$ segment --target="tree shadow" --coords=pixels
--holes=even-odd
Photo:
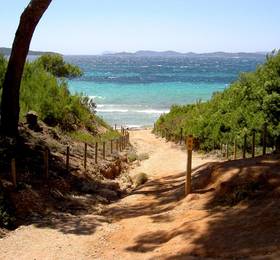
[[[123,204],[122,203],[113,205],[103,211],[101,215],[113,217],[116,222],[122,219],[133,218],[141,216],[147,216],[151,218],[154,222],[167,222],[172,220],[172,217],[165,214],[179,205],[185,196],[185,192],[184,188],[185,182],[185,172],[181,173],[175,174],[151,180],[132,192],[129,196],[133,197],[134,195],[138,195],[137,199],[135,203]],[[203,165],[195,168],[194,171],[199,171],[199,169],[203,169],[209,167],[207,163]],[[208,190],[199,189],[201,190],[196,191],[200,193],[208,192]]]
[[[159,256],[160,259],[188,259],[194,257],[201,259],[213,258],[232,259],[247,259],[253,256],[261,255],[269,259],[271,253],[276,252],[280,253],[280,176],[280,163],[279,156],[267,156],[253,159],[239,160],[205,165],[193,176],[196,180],[193,187],[195,191],[190,197],[186,199],[186,203],[196,205],[196,201],[190,199],[200,193],[205,202],[199,211],[201,215],[192,218],[179,224],[174,223],[172,230],[159,230],[155,232],[148,232],[141,235],[136,238],[133,245],[127,248],[128,251],[137,252],[145,252],[152,251],[164,245],[174,239],[181,239],[183,241],[180,250],[172,254]],[[186,209],[191,217],[192,209]],[[155,213],[153,209],[149,210],[152,216]],[[166,221],[171,221],[167,216]]]

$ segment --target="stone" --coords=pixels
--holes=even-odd
[[[26,123],[27,123],[29,128],[34,131],[38,132],[42,131],[42,128],[39,126],[38,121],[38,116],[36,112],[34,111],[29,111],[26,115]]]

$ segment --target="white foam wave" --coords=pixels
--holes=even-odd
[[[132,109],[126,108],[128,109],[114,108],[106,108],[106,106],[104,105],[102,106],[98,106],[96,110],[97,112],[108,113],[115,113],[113,112],[122,113],[135,113],[152,114],[159,114],[159,115],[164,113],[168,113],[170,111],[168,110],[164,110],[148,109],[138,110]]]
[[[89,96],[89,98],[94,100],[98,99],[105,100],[105,97],[99,96]]]
[[[154,114],[160,114],[167,113],[170,111],[168,110],[159,110],[151,109],[147,109],[145,110],[137,110],[134,112],[139,113]]]
[[[111,113],[113,112],[126,113],[130,111],[127,109],[101,109],[97,108],[96,111],[99,112]]]

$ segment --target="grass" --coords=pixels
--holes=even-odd
[[[83,142],[91,144],[95,144],[96,142],[100,143],[101,142],[106,142],[117,138],[121,136],[120,135],[118,132],[111,130],[106,131],[104,134],[94,135],[93,135],[89,132],[83,130],[80,130],[76,131],[68,133],[69,136],[75,140],[81,142]]]

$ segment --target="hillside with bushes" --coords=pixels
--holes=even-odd
[[[251,135],[253,131],[256,131],[256,140],[257,144],[261,144],[261,137],[264,124],[267,124],[268,134],[268,145],[279,150],[280,142],[280,52],[274,52],[268,56],[266,62],[258,67],[255,72],[243,73],[240,75],[238,80],[234,82],[222,92],[214,93],[211,99],[206,102],[197,101],[196,104],[180,105],[173,105],[170,112],[161,116],[155,124],[155,131],[162,135],[172,135],[179,138],[182,128],[184,136],[192,134],[199,140],[200,149],[208,151],[219,148],[221,143],[233,143],[234,139],[241,147],[244,135]]]
[[[95,103],[82,93],[71,94],[68,89],[67,78],[79,76],[83,73],[79,68],[65,62],[61,55],[44,55],[33,61],[25,64],[24,72],[21,85],[19,136],[15,139],[1,136],[0,163],[0,231],[2,226],[12,228],[26,222],[31,216],[48,214],[48,208],[54,211],[61,211],[61,207],[66,208],[67,203],[73,205],[66,210],[70,210],[74,207],[88,209],[85,205],[79,202],[75,202],[68,197],[91,193],[96,195],[88,199],[90,205],[99,202],[107,203],[120,197],[123,191],[118,183],[122,180],[116,181],[110,180],[119,176],[126,169],[126,158],[118,150],[120,146],[116,144],[121,135],[95,114]],[[0,55],[0,89],[2,93],[2,86],[7,66],[7,60]],[[16,176],[16,187],[11,177],[12,160],[15,160]],[[87,163],[85,163],[85,142],[87,146]],[[48,154],[48,167],[45,162],[46,150]],[[47,166],[48,172],[48,182],[44,174]],[[69,157],[67,166],[66,154]],[[98,147],[94,145],[98,142]]]

